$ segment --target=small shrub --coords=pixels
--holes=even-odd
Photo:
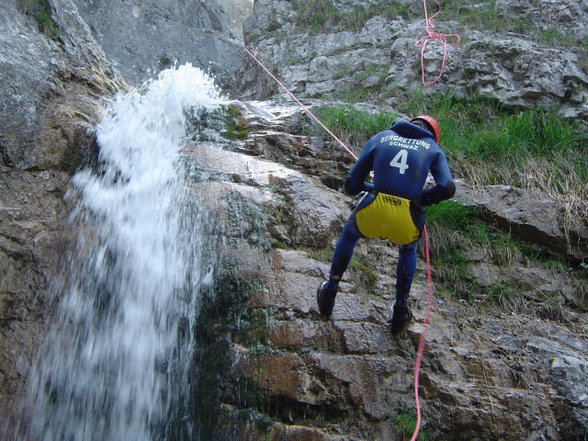
[[[477,215],[477,208],[465,206],[455,201],[450,200],[439,204],[436,204],[426,207],[426,218],[428,224],[438,224],[444,226],[451,227],[455,229],[464,230],[471,224],[473,217]]]
[[[307,1],[296,1],[294,6],[298,9],[297,26],[299,27],[308,29],[311,34],[315,34],[323,31],[330,26],[335,25],[340,21],[340,13],[338,9],[331,0],[311,0]]]
[[[397,119],[397,114],[390,112],[382,111],[375,115],[359,110],[350,105],[336,107],[323,107],[318,109],[316,113],[318,118],[334,133],[345,142],[357,153],[360,153],[368,139],[378,132],[390,127]],[[322,129],[317,127],[315,130],[322,135]]]
[[[238,108],[234,106],[228,106],[225,111],[225,124],[226,130],[221,133],[224,138],[231,140],[241,140],[246,139],[248,135],[248,131],[243,123],[239,119],[240,112]]]
[[[455,20],[459,22],[467,29],[472,29],[483,30],[493,32],[525,32],[528,26],[524,19],[511,15],[505,15],[495,9],[495,2],[480,2],[477,0],[448,0],[443,3],[442,12],[438,19],[443,21]],[[437,11],[435,8],[430,8],[430,15]]]
[[[356,5],[350,8],[345,8],[334,4],[332,0],[296,0],[294,4],[298,14],[296,27],[307,30],[310,34],[349,31],[359,32],[365,26],[366,22],[375,16],[395,17],[400,16],[407,18],[416,16],[414,9],[407,6],[397,1],[380,0],[380,1],[367,7],[359,6]]]
[[[37,22],[39,31],[51,38],[55,40],[59,38],[60,32],[56,25],[51,18],[51,10],[47,0],[20,0],[17,4],[20,10],[24,12],[27,15],[33,16]]]
[[[403,438],[401,439],[409,439],[414,432],[416,426],[417,420],[416,416],[409,412],[404,411],[398,413],[391,417],[392,422],[396,425]],[[419,428],[418,441],[428,441],[430,438],[429,434],[421,428]]]

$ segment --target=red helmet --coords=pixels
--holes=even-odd
[[[432,128],[436,142],[439,142],[440,136],[440,127],[438,123],[435,119],[430,116],[425,115],[421,115],[411,119],[410,122],[414,122],[416,120],[421,120],[425,122]]]

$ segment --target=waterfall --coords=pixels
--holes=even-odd
[[[120,441],[164,439],[166,421],[178,390],[182,390],[190,355],[190,332],[198,306],[198,292],[211,280],[204,257],[206,239],[202,217],[206,215],[194,200],[186,197],[185,167],[182,148],[186,140],[186,128],[195,114],[217,109],[223,102],[211,78],[189,64],[163,72],[141,88],[119,96],[106,111],[97,131],[100,150],[97,167],[75,174],[68,196],[74,205],[70,228],[77,236],[77,245],[64,263],[63,276],[54,286],[59,302],[57,321],[41,350],[29,381],[33,417],[26,430],[29,438],[47,441],[112,440]]]

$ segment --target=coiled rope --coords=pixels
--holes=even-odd
[[[414,380],[415,400],[417,412],[417,421],[411,441],[416,440],[420,428],[421,420],[421,412],[418,392],[420,368],[426,342],[426,338],[431,318],[433,298],[433,289],[429,253],[429,245],[427,229],[425,224],[424,228],[425,248],[427,272],[427,303],[425,317],[425,327],[420,337],[416,360]],[[251,51],[245,48],[246,53],[258,64],[260,65],[265,72],[293,98],[295,102],[299,105],[336,141],[356,160],[359,158],[334,134],[284,85],[278,79],[260,60],[253,55]]]
[[[435,84],[440,80],[444,70],[447,56],[447,52],[448,38],[454,38],[457,40],[450,46],[457,46],[460,42],[460,36],[457,34],[446,34],[438,33],[433,31],[434,27],[432,20],[441,13],[442,9],[438,0],[433,0],[439,10],[430,17],[428,15],[427,0],[423,0],[423,5],[425,17],[425,30],[427,35],[418,40],[415,46],[421,49],[421,80],[424,86],[429,86]],[[425,53],[428,43],[436,39],[439,39],[443,46],[443,57],[439,73],[433,81],[427,82],[425,76]]]

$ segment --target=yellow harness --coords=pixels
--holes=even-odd
[[[410,243],[414,241],[418,238],[420,233],[418,229],[415,225],[410,212],[410,200],[391,195],[382,193],[378,193],[375,198],[370,204],[356,212],[356,220],[357,226],[362,235],[368,238],[377,238],[388,239],[397,244],[402,245]]]

